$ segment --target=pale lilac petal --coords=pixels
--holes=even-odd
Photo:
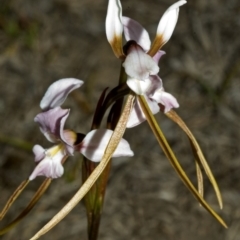
[[[112,130],[103,129],[99,129],[97,130],[93,130],[87,134],[82,143],[80,144],[79,149],[80,153],[82,153],[85,157],[94,162],[100,162],[104,154],[106,148],[111,137],[113,132]],[[112,157],[130,156],[134,155],[128,143],[123,137],[119,143],[119,144]]]
[[[179,105],[175,97],[172,95],[168,93],[163,90],[158,90],[151,96],[151,100],[152,99],[161,104],[164,105],[164,113],[168,112],[169,111],[173,108],[178,108],[179,106]]]
[[[123,17],[122,19],[124,34],[126,41],[134,40],[139,45],[146,51],[147,51],[150,49],[151,43],[149,35],[147,31],[136,21],[132,19],[127,17]]]
[[[127,123],[127,128],[131,128],[136,126],[140,124],[144,121],[146,120],[146,118],[141,108],[140,104],[137,99],[132,110]],[[145,98],[153,114],[154,114],[158,113],[160,109],[157,103],[157,102],[150,100],[149,98],[145,96]]]
[[[139,80],[143,80],[147,79],[150,75],[154,75],[158,73],[159,72],[159,68],[155,61],[147,54],[146,54],[140,46],[134,44],[130,46],[127,56],[124,63],[123,62],[123,66],[125,69],[126,74],[132,78],[138,79]]]
[[[69,115],[70,110],[68,109],[63,109],[59,107],[56,107],[56,108],[48,110],[48,111],[38,114],[34,119],[34,121],[38,123],[40,125],[40,129],[41,131],[50,142],[58,142],[62,137],[63,128],[66,120]]]
[[[139,79],[128,78],[126,84],[127,82],[127,84],[131,90],[135,92],[136,94],[141,95],[145,94],[148,89],[150,88],[151,84],[150,78],[149,80],[148,78],[143,81],[137,80]]]
[[[73,78],[65,78],[67,79],[62,79],[57,81],[50,85],[40,103],[40,105],[41,109],[46,110],[57,107],[57,106],[61,106],[61,105],[65,100],[69,94],[69,93],[78,88],[82,86],[83,82],[84,81]]]
[[[31,175],[30,174],[29,180],[33,180],[34,179],[38,176],[44,176],[50,178],[57,178],[62,176],[64,171],[61,161],[66,155],[65,151],[60,149],[56,153],[52,154],[52,151],[55,151],[55,149],[53,149],[59,146],[53,146],[55,147],[51,148],[46,151],[46,155],[44,159],[38,163]]]
[[[109,0],[105,26],[106,28],[106,33],[107,39],[111,46],[114,52],[117,57],[121,57],[123,55],[122,50],[122,34],[123,30],[122,19],[122,8],[120,0]]]
[[[146,94],[148,96],[150,96],[154,94],[156,90],[157,91],[159,89],[163,89],[162,79],[157,75],[152,75],[154,76],[150,76],[149,79],[151,83],[149,88],[147,89]]]
[[[45,150],[42,146],[38,145],[34,145],[34,146],[32,150],[35,156],[35,162],[38,162],[42,160],[45,156]]]
[[[158,50],[156,54],[153,56],[153,60],[158,64],[161,57],[166,54],[166,52],[161,50]]]
[[[157,35],[160,36],[161,36],[162,41],[162,45],[166,43],[170,38],[171,37],[177,22],[178,18],[179,11],[179,7],[186,3],[188,1],[182,0],[181,0],[172,5],[166,10],[161,19],[158,26],[157,31]]]

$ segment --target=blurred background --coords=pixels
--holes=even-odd
[[[180,9],[179,20],[172,38],[163,48],[167,53],[160,61],[160,75],[163,80],[165,89],[178,99],[180,107],[177,111],[197,138],[218,182],[223,196],[224,208],[220,211],[213,190],[205,178],[205,198],[216,211],[222,216],[229,226],[228,231],[219,225],[197,202],[182,183],[163,154],[146,122],[127,131],[125,137],[130,143],[135,154],[133,158],[114,159],[106,196],[99,235],[99,240],[121,240],[125,239],[202,240],[238,240],[240,235],[240,110],[240,81],[239,77],[240,55],[240,5],[238,0],[190,0]],[[3,207],[8,198],[20,183],[29,176],[35,165],[31,146],[37,143],[47,148],[51,145],[40,132],[38,126],[32,119],[40,112],[39,103],[48,86],[56,80],[67,77],[74,77],[84,80],[84,85],[70,95],[63,107],[71,107],[71,114],[67,121],[66,126],[84,134],[89,131],[95,106],[99,96],[105,87],[114,87],[118,80],[120,63],[115,57],[105,37],[105,20],[108,0],[43,0],[39,1],[27,0],[0,0],[0,170],[0,208]],[[28,239],[48,221],[71,198],[81,185],[81,156],[70,157],[65,166],[65,176],[54,181],[48,191],[28,216],[10,232],[0,238],[4,240]],[[140,22],[149,32],[153,40],[159,20],[163,13],[174,1],[162,0],[122,0],[123,14]],[[157,117],[162,128],[182,165],[195,184],[196,180],[194,160],[188,140],[179,128],[161,113]],[[62,222],[40,239],[87,239],[87,224],[84,206],[80,203]],[[43,179],[39,177],[31,183],[19,198],[1,223],[1,228],[12,220],[24,209]]]

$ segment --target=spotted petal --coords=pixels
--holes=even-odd
[[[79,146],[79,150],[85,157],[94,162],[100,162],[104,154],[104,152],[111,137],[113,132],[112,130],[103,129],[99,129],[97,130],[93,130],[87,134],[83,141]],[[130,156],[134,155],[128,143],[125,139],[121,139],[117,148],[114,153],[112,157]]]
[[[40,103],[40,105],[41,109],[46,110],[57,107],[57,106],[61,106],[69,94],[69,93],[83,85],[83,82],[84,81],[73,78],[65,78],[67,79],[62,79],[57,81],[50,85]]]

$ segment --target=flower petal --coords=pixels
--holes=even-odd
[[[66,154],[64,150],[60,149],[59,148],[57,152],[55,152],[55,148],[57,148],[60,146],[54,146],[54,147],[47,150],[45,158],[41,161],[39,163],[35,168],[31,175],[30,174],[29,180],[33,180],[34,179],[38,176],[44,176],[50,178],[57,178],[62,176],[64,171],[63,167],[61,163],[62,159],[66,156]],[[54,154],[50,153],[54,150]]]
[[[163,89],[162,79],[157,75],[152,75],[154,76],[150,76],[149,79],[151,83],[149,88],[147,89],[146,94],[148,97],[154,94],[154,92],[158,90],[159,89]]]
[[[45,156],[45,150],[42,146],[38,145],[34,145],[34,146],[32,150],[35,156],[35,162],[38,162],[42,160]]]
[[[68,109],[63,109],[59,107],[56,107],[56,108],[48,110],[48,111],[38,114],[34,119],[34,121],[38,123],[40,125],[40,129],[41,131],[45,136],[48,140],[48,141],[56,143],[60,140],[65,140],[63,139],[62,138],[63,132],[63,128],[66,120],[69,115],[70,110]]]
[[[124,55],[122,49],[122,34],[123,30],[122,19],[122,8],[120,0],[109,0],[107,13],[105,27],[106,25],[106,34],[108,41],[110,44],[112,48],[115,55],[119,58],[120,58]]]
[[[159,68],[155,61],[149,55],[145,53],[141,47],[136,44],[133,44],[129,47],[128,54],[123,65],[128,76],[139,80],[143,80],[147,79],[150,75],[154,75],[158,73],[159,72]]]
[[[173,108],[178,108],[179,106],[179,105],[175,97],[169,93],[165,92],[162,88],[162,90],[158,89],[150,98],[163,105],[164,105],[164,113],[168,112],[169,111]]]
[[[158,64],[161,57],[166,54],[166,52],[161,50],[157,51],[157,53],[153,56],[153,60]]]
[[[185,4],[188,1],[182,0],[180,1],[179,1],[170,6],[165,12],[160,20],[157,30],[157,35],[158,35],[162,36],[163,42],[164,45],[170,38],[173,32],[177,22],[178,18],[179,11],[179,7]]]
[[[136,126],[140,124],[144,121],[146,120],[146,118],[141,108],[140,104],[137,99],[135,104],[129,117],[129,119],[127,123],[127,128],[131,128]],[[145,95],[145,97],[152,112],[154,114],[158,113],[160,109],[157,103],[158,102],[153,101],[147,97]]]
[[[71,130],[67,129],[68,130],[64,130],[60,132],[61,134],[61,140],[65,143],[67,144],[65,146],[69,155],[73,155],[74,151],[74,147],[73,147],[77,139],[77,134]]]
[[[151,84],[150,78],[149,80],[148,78],[143,81],[141,81],[137,79],[132,78],[128,78],[126,84],[127,82],[127,84],[131,90],[135,92],[136,94],[141,95],[145,94],[148,89],[150,88]]]
[[[130,18],[126,17],[123,16],[122,20],[124,33],[126,41],[134,40],[139,45],[145,50],[143,51],[147,51],[150,49],[151,43],[149,35],[147,31],[136,21]]]
[[[78,88],[81,87],[84,82],[81,80],[80,80],[73,78],[65,78],[67,79],[62,79],[57,81],[50,85],[40,103],[40,105],[41,109],[46,110],[59,106],[64,102],[67,97],[69,93]]]
[[[151,48],[148,53],[150,56],[154,56],[159,49],[166,43],[167,43],[170,38],[171,37],[177,22],[178,18],[179,11],[179,7],[185,4],[188,1],[182,0],[179,1],[169,7],[165,12],[160,20],[157,30],[156,36],[151,47]]]
[[[112,130],[103,129],[99,129],[97,130],[93,130],[87,134],[83,141],[79,146],[79,150],[85,157],[94,162],[100,162],[104,154],[106,148],[113,132]],[[130,146],[126,140],[122,138],[119,144],[112,157],[131,156],[135,155],[134,154],[130,148]]]

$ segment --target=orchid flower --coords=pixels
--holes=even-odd
[[[40,106],[44,112],[38,114],[35,118],[34,121],[38,123],[41,131],[47,139],[49,141],[55,144],[53,147],[46,149],[39,145],[35,145],[33,148],[33,152],[35,155],[35,162],[38,163],[28,180],[32,180],[41,175],[51,178],[57,178],[62,176],[64,171],[62,164],[66,160],[68,156],[73,155],[76,150],[81,153],[90,160],[96,162],[101,161],[103,155],[106,147],[109,141],[113,131],[105,129],[95,130],[91,131],[85,136],[82,134],[78,134],[71,130],[64,129],[65,122],[69,115],[71,109],[62,109],[60,106],[65,100],[70,92],[80,87],[83,83],[83,81],[72,78],[62,79],[55,82],[49,87],[40,103]],[[133,156],[133,154],[128,143],[125,139],[121,139],[119,144],[112,157],[127,156]],[[80,143],[78,143],[79,139],[80,136]]]
[[[164,106],[164,113],[166,113],[172,109],[172,108],[176,108],[180,107],[175,97],[168,93],[164,91],[164,90],[161,78],[157,75],[153,75],[155,76],[150,76],[151,84],[144,95],[145,98],[151,110],[152,114],[154,114],[158,113],[160,109],[159,104],[163,106]],[[135,104],[129,117],[128,123],[127,124],[127,128],[131,128],[136,126],[146,120],[146,118],[137,99]]]
[[[40,106],[43,112],[38,114],[33,120],[38,123],[41,131],[47,139],[49,141],[56,144],[52,147],[48,149],[44,149],[41,145],[35,145],[33,148],[33,152],[35,155],[35,162],[38,163],[31,175],[30,174],[29,180],[33,180],[38,176],[44,175],[46,177],[52,178],[56,178],[61,177],[64,171],[62,163],[69,155],[73,155],[74,149],[74,144],[77,138],[77,134],[72,131],[63,129],[66,120],[70,113],[70,109],[62,109],[60,106],[65,100],[70,92],[79,87],[83,84],[83,81],[76,79],[72,78],[68,78],[59,80],[50,85],[40,103]]]
[[[106,35],[109,42],[115,54],[118,58],[125,58],[122,48],[122,34],[124,30],[125,37],[127,41],[133,40],[147,52],[152,57],[157,54],[160,49],[170,38],[173,32],[177,22],[178,18],[179,11],[179,7],[185,4],[188,1],[181,0],[170,6],[165,12],[159,22],[155,39],[152,45],[147,31],[137,22],[131,19],[126,17],[122,17],[122,8],[120,0],[109,0],[106,21]]]
[[[157,30],[156,36],[152,46],[148,32],[136,21],[130,18],[121,16],[122,10],[120,0],[109,0],[106,22],[106,30],[107,38],[114,52],[118,57],[123,58],[124,56],[116,54],[120,52],[120,49],[116,50],[122,41],[122,33],[124,33],[127,44],[124,52],[126,56],[123,66],[128,77],[127,84],[132,91],[139,95],[144,95],[153,114],[156,114],[160,109],[158,104],[162,104],[164,107],[164,112],[166,113],[174,107],[179,107],[177,100],[170,94],[164,91],[161,79],[156,75],[159,71],[158,63],[161,57],[166,52],[159,50],[170,38],[176,25],[180,6],[187,2],[184,0],[178,1],[167,9],[160,20]],[[146,119],[137,100],[129,119],[127,127],[134,127]],[[113,12],[118,13],[114,15]]]

